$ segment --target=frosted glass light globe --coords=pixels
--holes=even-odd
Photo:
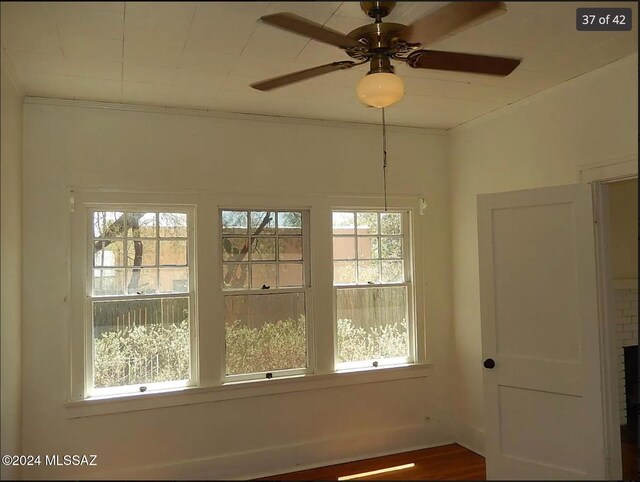
[[[373,73],[367,75],[358,82],[357,89],[357,94],[359,99],[364,103],[371,106],[381,108],[394,104],[404,96],[404,82],[400,77],[392,73]]]

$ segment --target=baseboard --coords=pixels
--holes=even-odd
[[[485,431],[478,428],[467,426],[458,426],[457,431],[456,443],[475,453],[484,457]]]
[[[189,460],[176,463],[133,468],[90,475],[100,479],[115,479],[158,480],[162,479],[181,480],[244,480],[291,472],[414,450],[455,443],[451,434],[432,426],[421,425],[423,424],[384,430],[379,430],[295,444]]]

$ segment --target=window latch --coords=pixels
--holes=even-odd
[[[366,282],[370,285],[374,285],[376,283],[372,281],[370,281]]]
[[[264,283],[261,288],[261,289],[266,290],[266,289],[270,289],[270,286],[265,285]]]

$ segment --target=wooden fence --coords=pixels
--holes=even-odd
[[[373,327],[380,327],[395,323],[406,326],[407,316],[406,312],[407,306],[406,287],[401,287],[368,288],[338,288],[337,305],[338,318],[351,320],[355,327],[360,327],[366,330]],[[305,313],[305,305],[304,294],[300,293],[277,294],[272,293],[267,295],[231,295],[225,296],[225,322],[227,326],[239,319],[246,327],[260,329],[266,322],[274,322],[290,318],[296,320]]]
[[[391,287],[373,288],[349,288],[337,290],[337,318],[342,319],[350,319],[355,327],[367,330],[374,327],[379,327],[397,323],[399,326],[406,325],[407,316],[406,311],[407,303],[405,287]]]
[[[178,324],[188,317],[189,311],[189,298],[179,298],[153,299],[146,300],[142,299],[114,301],[102,301],[94,302],[93,309],[93,315],[94,337],[99,337],[105,332],[121,330],[149,324]]]

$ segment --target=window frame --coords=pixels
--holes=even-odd
[[[214,192],[207,189],[167,190],[69,186],[65,197],[69,214],[67,229],[63,229],[67,255],[55,257],[62,268],[68,270],[68,288],[43,294],[50,303],[64,303],[68,309],[66,319],[56,321],[67,328],[70,351],[66,361],[68,374],[67,400],[64,404],[66,417],[72,418],[160,408],[350,385],[429,376],[432,364],[427,354],[439,351],[427,333],[440,330],[440,325],[435,324],[439,316],[448,316],[439,308],[430,307],[431,317],[426,317],[427,280],[437,279],[426,275],[431,260],[424,253],[431,238],[426,231],[434,225],[432,217],[422,211],[420,194],[389,196],[389,208],[409,211],[411,216],[410,237],[414,286],[415,362],[406,364],[338,370],[335,364],[335,300],[333,282],[332,243],[332,211],[383,210],[382,200],[378,195],[315,193],[252,193]],[[87,395],[86,369],[85,276],[87,254],[85,206],[94,204],[148,206],[152,208],[164,206],[194,207],[195,213],[193,248],[196,252],[192,273],[195,298],[191,311],[191,323],[197,325],[190,332],[195,338],[192,354],[196,362],[192,367],[195,373],[193,386],[99,397]],[[261,206],[260,210],[305,210],[309,212],[309,276],[306,280],[310,285],[309,297],[306,301],[307,321],[308,369],[306,374],[268,379],[225,381],[224,376],[224,324],[219,320],[224,308],[222,292],[219,288],[222,273],[218,210],[229,206],[246,210]]]
[[[159,393],[176,389],[192,388],[199,385],[199,364],[197,264],[197,204],[194,199],[185,199],[174,194],[161,195],[70,190],[71,238],[69,254],[71,258],[70,284],[71,292],[71,334],[70,338],[71,386],[70,400],[84,400],[141,395],[140,386],[147,386],[145,393]],[[190,376],[187,380],[97,388],[93,386],[94,374],[93,314],[92,305],[93,301],[160,299],[166,298],[189,298]],[[187,240],[187,264],[189,275],[188,291],[180,293],[162,293],[110,295],[93,295],[94,252],[92,248],[94,240],[93,211],[178,212],[187,214],[187,236],[183,239]],[[156,237],[147,239],[162,240],[157,230]],[[123,254],[125,268],[127,252],[125,248]],[[155,260],[159,259],[158,251]]]
[[[219,290],[222,299],[221,314],[223,339],[226,339],[226,327],[224,323],[224,301],[227,296],[267,296],[276,294],[303,293],[305,301],[305,317],[306,367],[270,371],[266,370],[254,373],[234,374],[226,374],[226,344],[223,340],[223,348],[221,356],[222,362],[221,367],[223,384],[271,379],[292,377],[314,373],[314,363],[313,310],[311,309],[313,296],[312,287],[310,226],[311,222],[311,210],[307,207],[276,207],[265,205],[258,207],[234,206],[230,203],[218,207],[218,214],[217,229],[219,230],[217,255]],[[285,235],[281,237],[288,237],[300,236],[302,240],[302,249],[303,283],[301,287],[271,287],[267,290],[251,287],[251,248],[247,254],[248,274],[248,288],[225,288],[223,282],[224,271],[223,252],[223,238],[228,237],[246,237],[250,241],[252,237],[251,230],[251,212],[273,212],[277,218],[279,212],[301,212],[302,227],[300,235]],[[246,235],[223,235],[222,230],[222,211],[246,211],[248,215],[248,230]],[[257,237],[274,237],[276,241],[276,260],[271,261],[257,260],[258,263],[276,264],[276,274],[280,263],[278,253],[278,241],[280,237],[277,233],[277,226],[274,235],[261,235]],[[272,377],[267,378],[268,372]]]
[[[365,205],[344,207],[332,206],[330,212],[332,220],[334,212],[345,212],[354,213],[354,234],[334,234],[331,227],[331,258],[332,272],[335,260],[333,254],[333,241],[335,237],[355,237],[355,255],[353,259],[356,263],[355,283],[332,284],[333,296],[334,357],[335,372],[339,372],[370,368],[381,368],[416,363],[419,358],[419,351],[417,346],[418,334],[418,322],[417,318],[415,270],[413,213],[411,209],[404,207],[378,208]],[[338,315],[337,310],[337,296],[339,290],[352,289],[374,289],[388,287],[404,287],[406,291],[406,307],[408,342],[408,352],[406,357],[398,357],[382,359],[373,359],[345,362],[340,362],[338,356],[339,352],[337,330]],[[362,283],[358,282],[358,274],[359,248],[358,237],[375,236],[379,241],[383,237],[380,220],[383,213],[394,213],[401,214],[401,223],[402,229],[400,235],[388,235],[389,237],[402,236],[402,257],[404,273],[404,282],[398,282]],[[358,235],[357,216],[359,212],[378,213],[378,233],[374,235]],[[385,260],[380,254],[379,261]]]
[[[193,386],[197,385],[196,371],[197,363],[197,341],[196,324],[192,314],[196,303],[196,286],[195,267],[196,263],[195,248],[195,206],[180,206],[161,204],[95,203],[89,203],[85,205],[87,260],[86,258],[85,289],[85,316],[87,340],[87,358],[85,362],[87,379],[86,384],[86,396],[108,396],[120,394],[126,394],[139,392],[139,387],[146,386],[146,390],[154,391]],[[113,387],[95,388],[94,383],[94,365],[95,359],[93,337],[93,310],[92,304],[97,301],[169,299],[167,298],[188,298],[189,306],[190,378],[185,380],[128,385]],[[94,254],[91,249],[95,240],[93,233],[93,213],[101,211],[143,212],[166,213],[185,213],[187,217],[187,233],[185,238],[179,238],[187,241],[187,262],[184,266],[188,268],[189,283],[187,292],[171,293],[104,295],[93,295],[93,288]],[[156,268],[159,268],[160,247],[158,242],[163,239],[159,234],[160,225],[156,225],[156,237],[150,238],[158,241],[156,252]],[[126,259],[128,255],[126,243],[127,238],[125,228],[123,251],[125,275],[124,283],[126,287]],[[166,239],[173,240],[173,236]]]

